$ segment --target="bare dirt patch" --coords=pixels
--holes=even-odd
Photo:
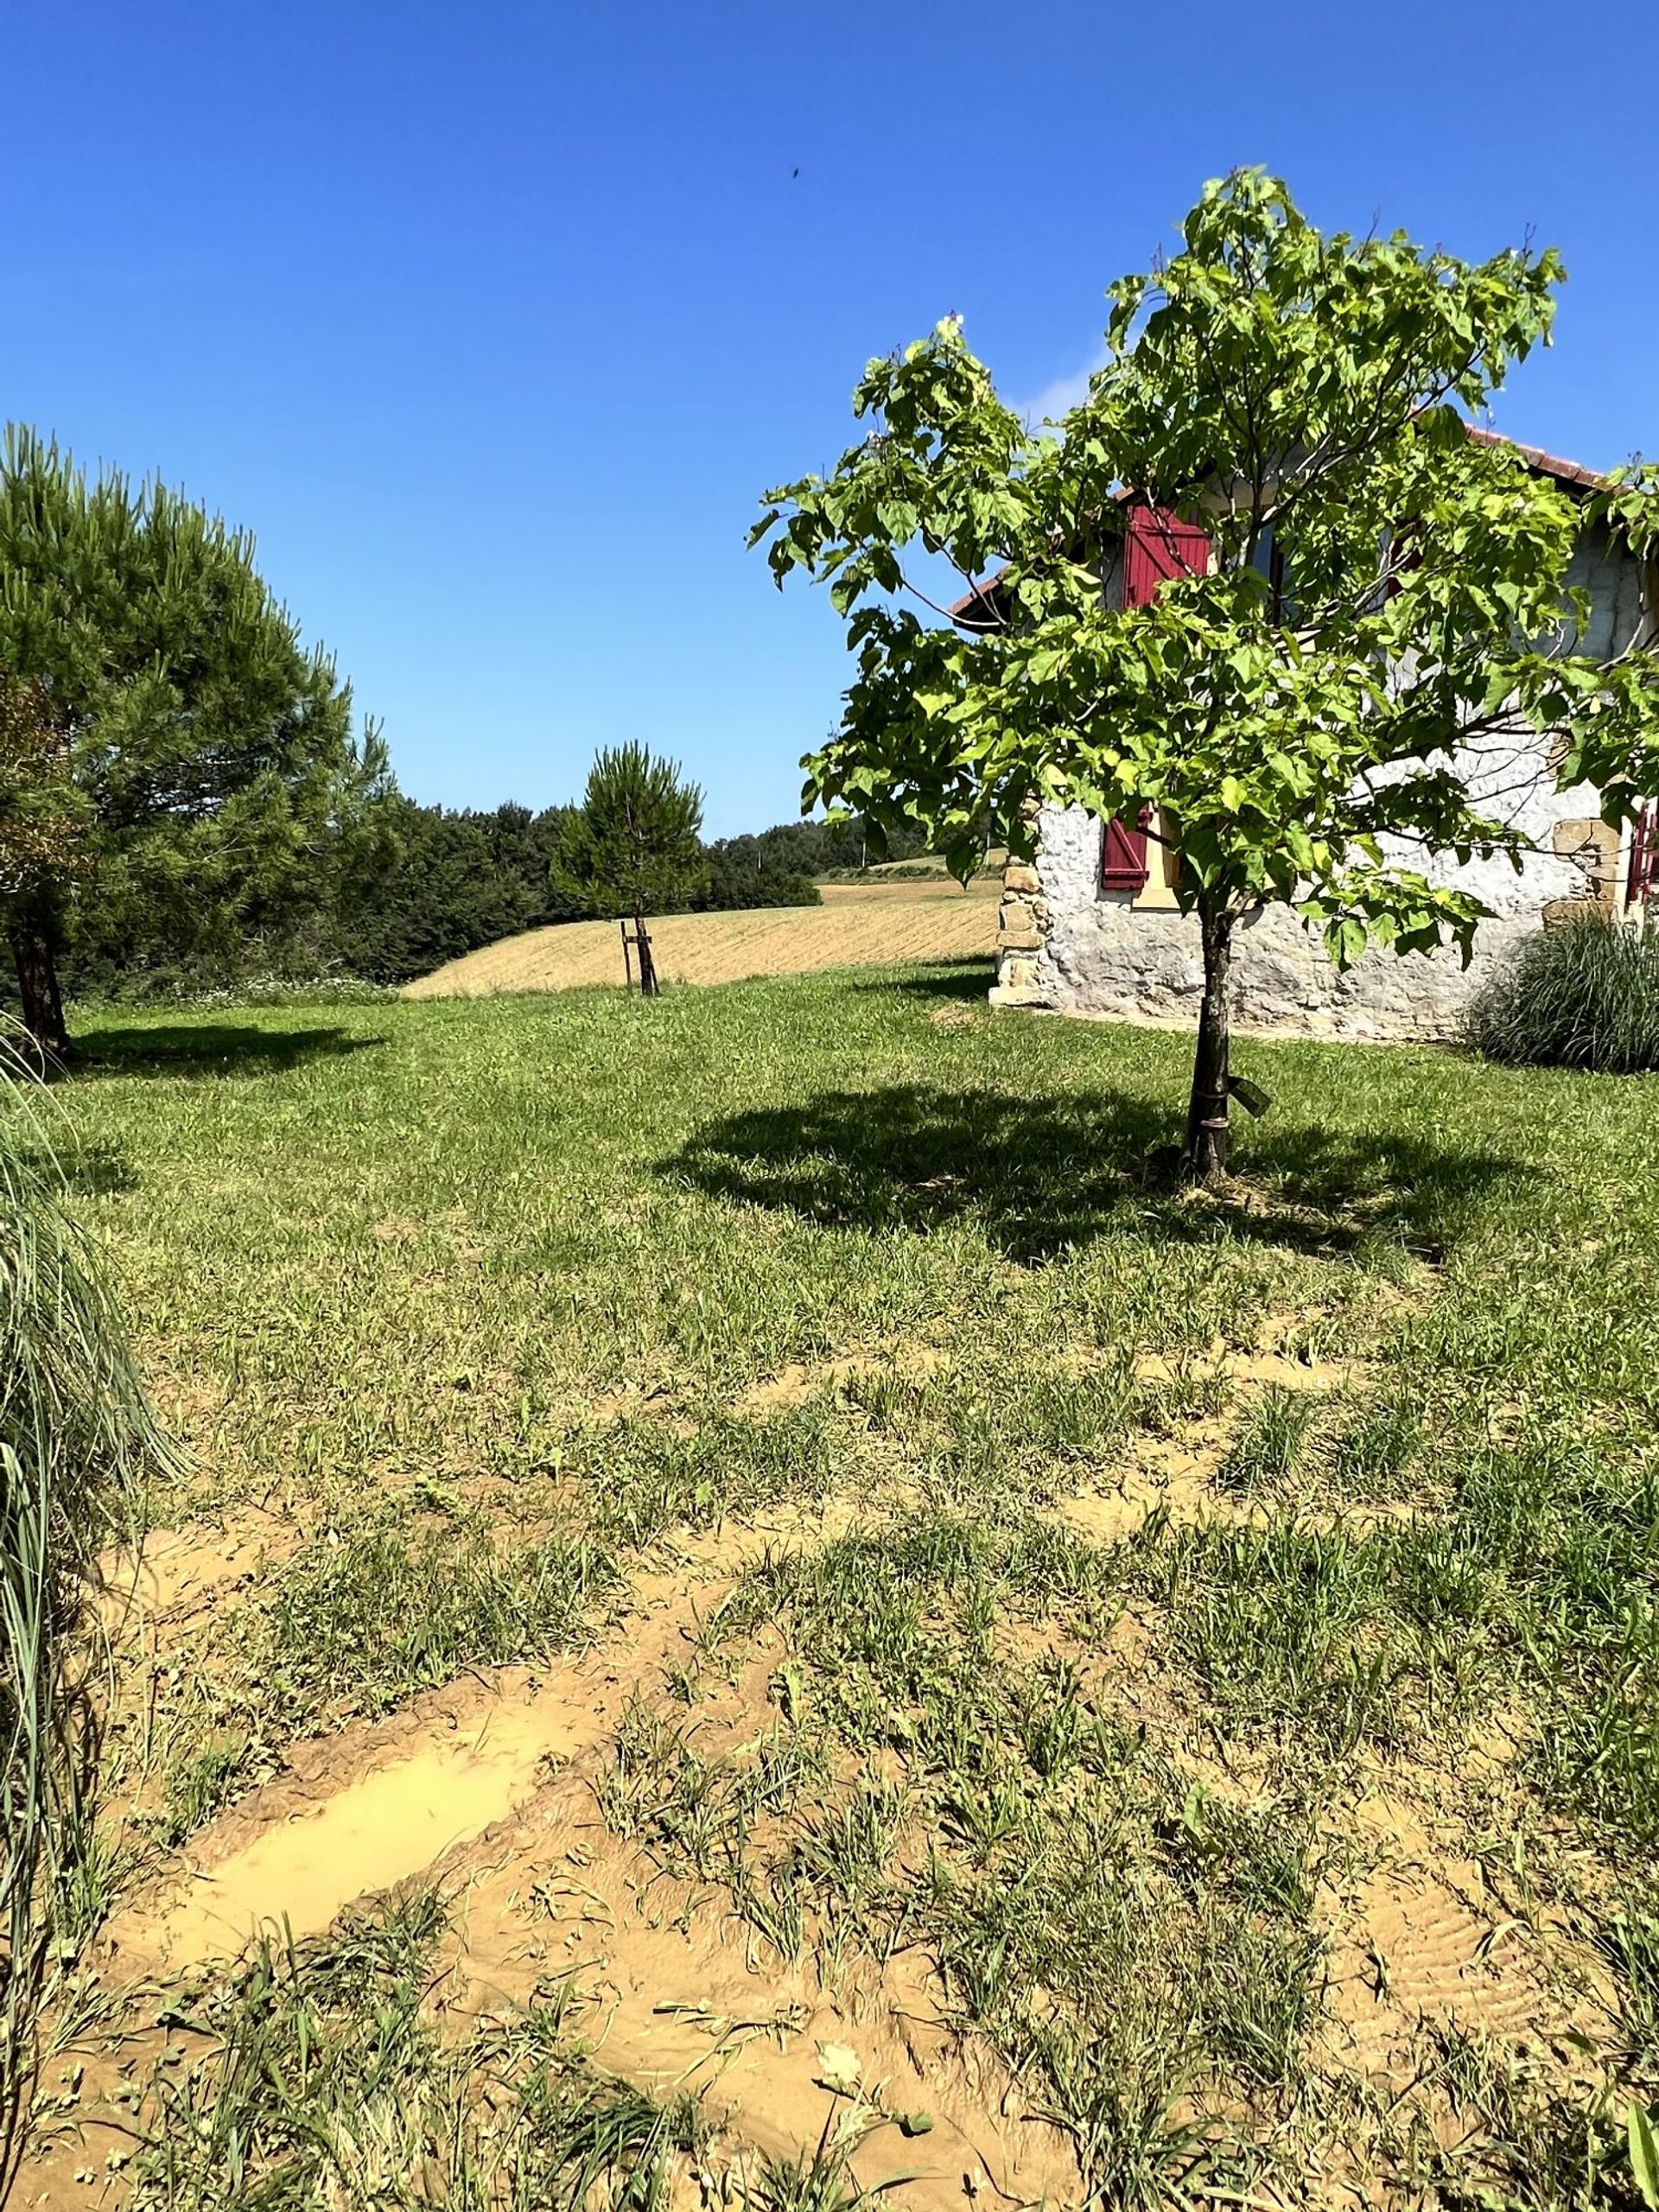
[[[210,1823],[144,1897],[135,1901],[106,1928],[105,1943],[133,1970],[153,1974],[233,1955],[262,1927],[287,1923],[296,1937],[321,1931],[357,1898],[386,1891],[434,1866],[518,1808],[555,1768],[601,1740],[614,1726],[639,1672],[661,1663],[692,1618],[691,1586],[706,1571],[700,1564],[640,1587],[624,1633],[551,1673],[512,1669],[427,1694],[391,1716],[291,1747],[283,1773]]]
[[[1482,1861],[1462,1855],[1469,1833],[1468,1819],[1433,1810],[1442,1780],[1426,1768],[1372,1782],[1359,1793],[1341,1826],[1342,1849],[1360,1859],[1354,1876],[1323,1885],[1320,1914],[1327,1932],[1326,2028],[1338,2063],[1383,2081],[1422,2061],[1449,2032],[1520,2052],[1561,2054],[1573,2037],[1593,2033],[1606,1993],[1605,1969],[1554,1909],[1516,1910],[1497,1891]],[[1476,1750],[1468,1764],[1486,1769],[1492,1762]]]
[[[131,1550],[111,1551],[99,1562],[100,1580],[111,1615],[121,1616],[131,1604],[152,1621],[177,1624],[251,1586],[292,1554],[302,1541],[302,1531],[291,1518],[251,1508],[221,1523],[194,1522],[178,1528],[149,1530],[136,1556]]]
[[[1227,1497],[1215,1488],[1214,1477],[1224,1456],[1230,1424],[1218,1421],[1195,1426],[1180,1440],[1147,1437],[1137,1440],[1134,1461],[1112,1485],[1085,1491],[1056,1503],[1053,1516],[1092,1543],[1110,1547],[1137,1532],[1154,1511],[1163,1510],[1175,1522],[1220,1519],[1241,1522],[1262,1517],[1261,1510]]]
[[[452,1929],[432,2005],[458,2033],[564,1988],[596,2065],[661,2094],[696,2090],[741,2156],[754,2147],[792,2157],[817,2143],[850,2050],[863,2100],[925,2130],[910,2140],[883,2128],[856,2155],[865,2186],[902,2167],[907,2201],[931,2209],[984,2190],[1024,2202],[1075,2195],[1076,2172],[1062,2135],[1025,2116],[989,2054],[960,2045],[931,1962],[918,1952],[827,1969],[811,1946],[787,1961],[739,1916],[724,1886],[673,1875],[606,1825],[595,1789],[627,1708],[643,1697],[685,1714],[671,1687],[701,1649],[701,1618],[729,1586],[743,1546],[795,1538],[811,1518],[822,1541],[825,1516],[781,1516],[739,1533],[685,1543],[675,1565],[636,1587],[636,1605],[620,1631],[563,1668],[449,1685],[385,1720],[295,1747],[283,1776],[231,1808],[106,1929],[99,1960],[108,1984],[127,1983],[136,2006],[127,2029],[78,2057],[56,2143],[30,2165],[24,2201],[53,2205],[114,2202],[122,2186],[100,2152],[130,2139],[136,2083],[180,2037],[162,1996],[174,1977],[238,1951],[260,1929],[284,1923],[296,1939],[324,1929],[355,1900],[416,1880],[437,1880],[452,1909]],[[782,1646],[766,1627],[698,1713],[699,1743],[712,1754],[741,1744],[768,1716],[767,1684]]]
[[[588,2008],[581,2025],[599,2064],[661,2094],[691,2088],[743,2143],[791,2157],[817,2140],[830,2107],[823,2046],[842,2046],[855,2053],[862,2091],[892,2116],[927,2114],[933,2125],[911,2144],[885,2133],[860,2154],[859,2177],[868,2186],[897,2166],[914,2174],[905,2201],[943,2208],[986,2187],[1021,2202],[1075,2194],[1075,2170],[1056,2131],[1019,2117],[1006,2080],[984,2055],[961,2051],[943,2013],[943,1993],[925,1959],[908,1954],[879,1972],[866,1962],[826,1986],[810,1955],[786,1961],[735,1917],[713,1887],[666,1874],[641,1853],[608,1835],[582,1777],[573,1774],[545,1793],[473,1861],[461,1908],[452,2003],[474,2018],[529,2002],[553,1980],[572,1977]]]
[[[1258,1389],[1276,1388],[1295,1391],[1336,1391],[1351,1387],[1368,1372],[1366,1363],[1357,1359],[1324,1360],[1300,1357],[1276,1350],[1243,1351],[1230,1347],[1218,1337],[1200,1353],[1173,1355],[1145,1353],[1135,1361],[1134,1373],[1140,1381],[1165,1384],[1193,1382],[1213,1377]]]
[[[734,1401],[734,1410],[747,1416],[762,1416],[786,1410],[804,1402],[821,1392],[874,1374],[890,1373],[904,1382],[921,1382],[946,1365],[945,1355],[933,1347],[913,1344],[896,1344],[852,1352],[820,1363],[794,1363],[779,1369],[775,1375],[747,1388]]]

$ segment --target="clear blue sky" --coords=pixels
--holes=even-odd
[[[1421,0],[1145,3],[903,0],[882,11],[796,0],[10,0],[0,164],[9,260],[0,412],[55,432],[82,457],[162,474],[257,533],[266,574],[384,722],[403,787],[423,800],[545,803],[575,792],[595,745],[638,734],[678,754],[708,788],[713,830],[755,827],[797,810],[799,753],[835,721],[845,657],[828,602],[802,588],[779,598],[742,537],[766,484],[830,462],[850,435],[847,398],[862,362],[956,310],[1010,399],[1032,403],[1089,365],[1110,278],[1144,264],[1208,177],[1244,161],[1272,165],[1325,226],[1396,226],[1473,257],[1533,232],[1568,260],[1557,340],[1499,404],[1500,428],[1595,464],[1659,448],[1659,319],[1651,187],[1659,22],[1656,0],[1514,1],[1478,16]]]

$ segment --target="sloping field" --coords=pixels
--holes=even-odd
[[[822,906],[672,916],[650,925],[658,972],[664,982],[702,984],[891,963],[915,963],[990,953],[996,929],[997,885],[979,881],[965,892],[955,885],[906,880],[877,887],[826,885]],[[615,922],[565,924],[524,933],[450,963],[406,987],[406,996],[480,996],[622,982],[622,950]]]

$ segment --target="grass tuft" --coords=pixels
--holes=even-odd
[[[1617,921],[1597,912],[1548,928],[1531,938],[1488,982],[1471,1005],[1467,1024],[1472,1045],[1489,1059],[1519,1065],[1560,1065],[1608,1073],[1627,1073],[1659,1068],[1659,929]]]
[[[586,1624],[593,1600],[616,1586],[617,1571],[609,1555],[584,1539],[554,1535],[526,1544],[500,1545],[485,1528],[412,1526],[393,1508],[341,1537],[314,1543],[283,1572],[258,1635],[268,1704],[296,1733],[331,1707],[372,1713],[386,1709],[416,1688],[442,1685],[467,1669],[549,1656],[567,1645]]]
[[[474,2207],[484,2212],[562,2212],[602,2204],[608,2212],[660,2212],[670,2200],[674,2161],[702,2152],[713,2131],[695,2099],[683,2094],[663,2104],[587,2065],[566,2026],[569,1985],[559,1985],[531,2012],[478,2028],[470,2042],[444,2041],[426,2008],[447,1920],[436,1892],[419,1891],[346,1917],[330,1935],[301,1943],[269,1933],[179,2016],[177,2024],[207,2039],[204,2055],[156,2065],[142,2096],[144,2128],[132,2173],[132,2212],[237,2212],[253,2204],[330,2211],[335,2207]]]
[[[83,1896],[98,1852],[93,1833],[99,1741],[95,1640],[89,1617],[101,1545],[137,1528],[143,1480],[169,1459],[140,1387],[100,1261],[69,1215],[36,1084],[6,1038],[0,1034],[0,2196],[12,2165],[19,2110],[35,2064],[36,2020],[54,1961],[87,1932]]]
[[[1240,1422],[1216,1479],[1224,1490],[1237,1497],[1270,1496],[1294,1476],[1312,1424],[1314,1408],[1309,1395],[1275,1385],[1268,1388]]]

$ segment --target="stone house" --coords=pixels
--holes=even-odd
[[[1540,925],[1592,906],[1615,916],[1641,910],[1659,893],[1659,813],[1652,808],[1621,833],[1602,823],[1595,790],[1556,791],[1544,739],[1528,759],[1512,746],[1465,748],[1457,763],[1474,794],[1525,832],[1529,848],[1519,874],[1505,857],[1459,866],[1452,856],[1412,863],[1478,894],[1493,914],[1478,929],[1473,961],[1466,970],[1455,946],[1425,953],[1369,952],[1344,975],[1334,970],[1321,944],[1285,906],[1266,909],[1243,923],[1235,938],[1231,1005],[1237,1021],[1355,1037],[1432,1039],[1455,1036],[1466,1003],[1494,965]],[[1157,1020],[1192,1015],[1202,995],[1203,965],[1197,918],[1179,912],[1169,854],[1149,822],[1099,823],[1081,809],[1043,808],[1033,861],[1011,861],[1004,872],[993,1003]],[[1624,543],[1586,519],[1568,574],[1590,601],[1589,650],[1601,656],[1659,638],[1659,579]],[[1169,524],[1139,537],[1132,522],[1104,575],[1104,588],[1136,605],[1173,570]],[[1529,447],[1518,448],[1528,465],[1583,501],[1602,480],[1580,466]],[[950,611],[964,628],[984,620],[972,594]],[[1178,526],[1201,550],[1204,534]]]

